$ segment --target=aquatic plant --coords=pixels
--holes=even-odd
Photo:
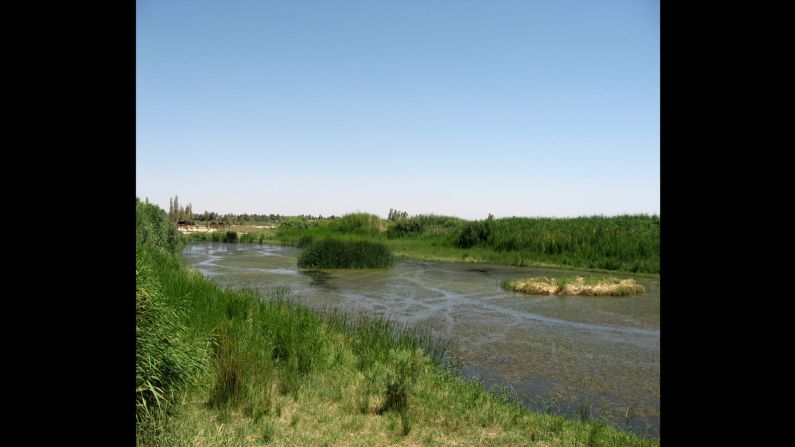
[[[298,257],[298,266],[302,268],[315,269],[358,268],[383,268],[390,267],[394,262],[394,258],[385,243],[360,240],[351,241],[349,240],[325,239],[319,241],[315,241],[308,245]]]
[[[300,248],[304,248],[308,246],[314,241],[314,237],[310,235],[304,235],[298,240],[297,247]]]

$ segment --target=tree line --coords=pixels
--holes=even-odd
[[[203,213],[194,213],[190,202],[186,205],[181,205],[177,194],[173,198],[169,198],[169,208],[168,215],[170,220],[178,225],[195,225],[199,224],[213,228],[225,228],[230,226],[243,225],[260,225],[277,224],[284,220],[287,216],[283,216],[278,214],[236,214],[232,213],[222,214],[205,210]],[[319,215],[316,217],[308,214],[295,217],[311,220],[333,219],[335,216],[325,217]]]

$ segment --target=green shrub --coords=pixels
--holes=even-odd
[[[488,243],[492,229],[491,221],[475,221],[473,222],[469,222],[462,228],[457,240],[457,246],[460,248],[470,248],[476,245]]]
[[[136,199],[136,414],[139,424],[150,420],[172,406],[177,393],[192,383],[197,373],[205,368],[205,353],[201,347],[192,341],[182,320],[183,314],[181,309],[168,301],[162,285],[153,271],[153,256],[165,253],[172,256],[178,251],[184,240],[164,211],[155,205],[145,204]]]
[[[434,215],[419,215],[406,219],[402,219],[389,226],[387,230],[387,237],[391,239],[403,237],[432,236],[441,236],[445,235],[461,225],[461,220],[454,217]]]
[[[314,241],[314,237],[311,235],[305,235],[300,237],[298,241],[297,246],[299,248],[304,248],[308,246]]]
[[[137,197],[136,199],[136,244],[142,246],[156,247],[161,248],[171,253],[176,253],[185,241],[175,224],[169,220],[167,213],[156,205],[141,202]]]
[[[329,226],[332,230],[344,233],[353,233],[377,235],[379,233],[381,220],[378,216],[365,213],[351,213],[343,216],[330,222]]]
[[[326,239],[319,241],[315,241],[305,248],[298,258],[298,266],[302,268],[317,269],[352,268],[388,268],[394,263],[394,259],[388,247],[383,242],[360,241],[346,241],[334,239]]]
[[[279,227],[285,229],[291,229],[304,230],[316,227],[318,225],[318,221],[308,219],[304,217],[292,217],[286,218],[280,223]]]

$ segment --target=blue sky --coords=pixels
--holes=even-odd
[[[659,212],[660,103],[659,2],[641,0],[559,1],[409,1],[267,1],[137,1],[136,110],[136,194],[168,209],[168,199],[178,193],[181,203],[191,202],[195,211],[330,215],[362,210],[385,216],[391,208],[472,218],[495,216],[565,216]]]

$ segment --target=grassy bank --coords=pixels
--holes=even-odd
[[[164,245],[170,229],[158,224],[147,239],[137,241],[137,432],[139,445],[489,445],[595,445],[599,446],[658,445],[659,440],[645,440],[600,421],[576,420],[548,414],[532,413],[503,394],[488,393],[478,382],[464,380],[455,369],[443,366],[440,348],[424,334],[410,328],[398,328],[382,319],[358,319],[354,321],[343,315],[318,313],[291,301],[286,290],[273,290],[263,296],[248,290],[224,290],[183,266],[175,254],[180,241]],[[138,210],[155,220],[161,216],[140,204]]]
[[[450,262],[481,262],[520,266],[556,267],[608,272],[614,271],[657,276],[660,270],[659,246],[660,220],[658,216],[638,215],[634,216],[559,218],[511,218],[468,221],[446,216],[422,215],[394,222],[381,220],[372,215],[357,213],[330,220],[314,221],[299,218],[287,219],[278,228],[251,232],[244,241],[299,245],[300,240],[332,238],[346,240],[363,240],[384,242],[397,258]]]

